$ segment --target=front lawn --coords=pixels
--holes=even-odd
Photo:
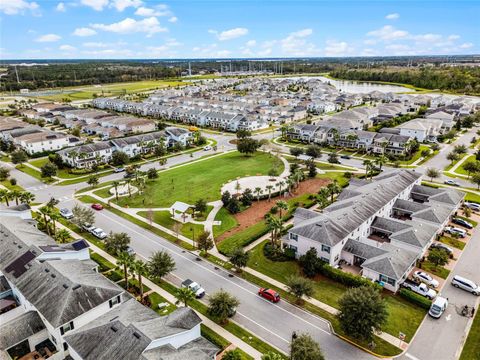
[[[435,266],[434,264],[427,260],[426,260],[421,263],[421,269],[425,270],[442,278],[442,279],[446,279],[448,276],[450,272],[450,270],[443,268],[445,267],[439,266]]]
[[[457,239],[455,239],[451,237],[445,236],[441,236],[443,237],[440,237],[439,241],[447,245],[463,250],[466,244],[466,243],[463,242]]]
[[[182,201],[193,205],[197,199],[203,198],[207,201],[218,200],[221,196],[220,192],[222,185],[239,177],[251,176],[259,174],[264,175],[275,166],[278,172],[283,171],[283,163],[275,156],[265,153],[259,152],[252,156],[247,157],[237,152],[227,154],[201,161],[160,173],[158,179],[147,181],[145,191],[141,194],[119,199],[118,204],[122,206],[139,207],[151,206],[156,207],[169,207],[176,201]]]

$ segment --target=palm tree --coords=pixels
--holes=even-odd
[[[20,198],[21,202],[28,205],[35,200],[35,195],[29,192],[25,191],[21,193]]]
[[[288,209],[289,207],[287,202],[283,201],[278,201],[277,200],[276,205],[279,210],[279,216],[281,220],[283,217],[282,210],[288,211]]]
[[[376,164],[379,168],[381,170],[383,166],[384,165],[386,164],[388,160],[386,156],[384,155],[380,155],[374,160],[375,166]]]
[[[130,183],[131,185],[131,180],[129,179],[127,179],[126,184],[127,182],[127,187],[129,195],[130,198],[131,196],[131,188]]]
[[[19,205],[19,199],[21,195],[21,191],[17,190],[12,190],[10,193],[11,198],[14,199],[15,199],[16,205]]]
[[[4,202],[5,201],[7,208],[9,205],[9,191],[5,189],[0,189],[0,200],[1,198]]]
[[[268,227],[271,232],[271,241],[272,245],[275,245],[275,243],[279,234],[279,232],[283,227],[283,225],[280,219],[270,214],[267,215],[266,222]]]
[[[282,189],[285,184],[285,182],[284,181],[280,181],[276,184],[279,190],[279,195],[283,194],[282,193]]]
[[[273,188],[273,186],[271,185],[267,185],[266,188],[268,191],[268,201],[270,201],[271,197],[271,192]]]
[[[50,235],[49,221],[47,218],[47,217],[49,218],[51,213],[51,207],[47,205],[40,208],[39,209],[40,212],[43,216],[44,221],[48,236],[49,235]]]
[[[257,202],[259,201],[260,197],[260,196],[263,192],[263,191],[260,187],[256,187],[254,191],[257,195]]]
[[[368,175],[372,167],[372,163],[370,159],[369,161],[368,159],[363,161],[363,165],[365,166],[366,176],[367,180],[368,179]]]
[[[58,230],[55,237],[56,241],[62,243],[66,243],[70,238],[70,234],[68,230],[62,228]]]
[[[59,213],[52,208],[49,213],[50,220],[52,221],[53,227],[53,237],[55,237],[56,233],[56,221],[61,217]]]
[[[140,260],[138,260],[133,263],[133,269],[136,274],[137,274],[138,278],[139,285],[140,291],[140,301],[143,302],[143,286],[142,277],[147,275],[148,273],[148,267],[146,263]]]
[[[330,195],[330,191],[328,188],[324,187],[320,189],[318,193],[318,200],[319,204],[322,209],[327,205],[328,205],[329,200],[328,200]]]
[[[327,185],[327,189],[330,195],[331,199],[330,201],[333,202],[333,198],[335,194],[339,193],[341,190],[341,189],[338,185],[336,181],[336,179],[334,182],[330,183]]]
[[[112,183],[115,190],[115,195],[117,202],[118,200],[118,187],[120,184],[120,182],[118,181],[113,181],[113,183]]]
[[[184,304],[184,307],[188,307],[189,302],[194,300],[195,298],[195,294],[190,288],[186,287],[182,287],[177,289],[176,288],[175,296],[177,300],[175,304],[176,305]]]
[[[119,266],[123,266],[123,270],[125,279],[125,288],[128,289],[128,268],[131,267],[131,266],[134,261],[134,257],[126,252],[123,252],[119,254],[118,258],[117,263]]]

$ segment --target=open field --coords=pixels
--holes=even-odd
[[[122,206],[139,207],[169,207],[176,201],[182,201],[193,205],[196,200],[202,198],[208,202],[220,199],[220,192],[222,185],[235,178],[258,174],[265,175],[275,165],[279,172],[283,171],[283,164],[275,156],[260,152],[252,156],[247,157],[237,152],[227,154],[159,173],[159,177],[154,180],[147,181],[145,190],[143,194],[119,199],[118,204]]]
[[[61,88],[39,91],[39,95],[34,97],[46,100],[55,101],[60,101],[64,99],[73,100],[71,101],[92,99],[95,93],[98,97],[109,96],[116,96],[159,89],[169,87],[174,87],[184,85],[186,84],[181,81],[168,81],[162,80],[160,81],[144,81],[125,83],[114,83],[110,84]]]
[[[480,317],[477,312],[476,316],[472,324],[462,352],[459,360],[480,360]]]

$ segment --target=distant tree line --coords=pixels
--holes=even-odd
[[[476,67],[433,67],[411,68],[388,67],[364,69],[354,69],[347,67],[340,67],[330,73],[330,75],[335,78],[366,81],[381,81],[408,84],[421,88],[446,90],[460,93],[475,94],[480,94],[480,68]]]

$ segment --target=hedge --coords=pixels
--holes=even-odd
[[[327,277],[344,285],[352,287],[368,286],[372,286],[377,287],[381,289],[379,285],[367,279],[357,275],[345,272],[339,269],[333,267],[326,263],[322,263],[318,268],[318,272],[324,276]]]
[[[425,309],[429,310],[432,304],[432,301],[408,289],[403,288],[399,290],[399,295],[408,301]]]

